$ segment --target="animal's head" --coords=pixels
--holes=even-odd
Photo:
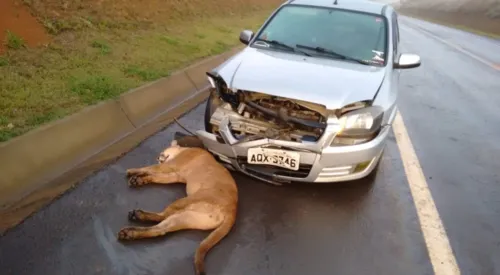
[[[173,159],[174,158],[182,151],[185,149],[178,145],[177,141],[175,140],[174,139],[171,143],[170,147],[166,148],[159,156],[157,160],[161,164]]]

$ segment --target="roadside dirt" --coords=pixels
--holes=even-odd
[[[19,3],[14,0],[0,0],[0,36],[1,40],[0,47],[0,54],[4,52],[8,46],[6,46],[7,30],[24,40],[26,45],[32,47],[47,43],[51,37],[46,32],[44,28],[30,12],[28,8],[20,3]]]

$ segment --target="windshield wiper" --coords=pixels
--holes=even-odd
[[[277,46],[281,46],[283,48],[306,55],[307,56],[311,56],[311,55],[296,48],[280,41],[274,40],[270,40],[264,39],[258,38],[260,39],[256,39],[256,41],[260,41],[273,45]]]
[[[337,57],[338,59],[347,60],[353,61],[364,65],[372,65],[372,63],[370,62],[354,58],[338,53],[332,50],[327,49],[320,47],[315,47],[297,44],[296,47],[298,48],[302,48],[318,52],[324,54]]]

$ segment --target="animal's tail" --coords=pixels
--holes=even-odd
[[[196,252],[195,257],[195,267],[197,275],[206,275],[204,267],[204,260],[206,255],[209,250],[213,247],[227,235],[230,231],[235,221],[235,216],[230,217],[226,216],[223,222],[204,239],[201,243]]]

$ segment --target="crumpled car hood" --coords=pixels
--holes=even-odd
[[[385,68],[323,58],[318,58],[247,47],[241,52],[219,66],[216,70],[227,83],[229,88],[233,88],[306,101],[322,105],[331,110],[338,109],[355,102],[373,99],[379,88],[384,78]]]

